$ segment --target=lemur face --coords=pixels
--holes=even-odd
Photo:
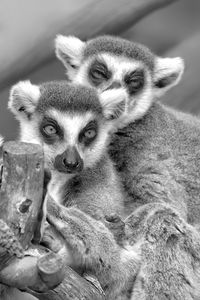
[[[74,114],[73,116],[67,112],[60,112],[54,109],[49,109],[44,114],[39,124],[38,131],[39,129],[40,142],[43,146],[48,160],[48,169],[66,173],[73,174],[81,172],[84,168],[91,167],[100,159],[106,139],[102,135],[105,126],[102,123],[102,119],[96,114],[89,112],[85,114]]]
[[[101,104],[95,90],[77,85],[71,85],[64,82],[53,82],[44,84],[40,86],[32,85],[29,81],[17,83],[11,90],[9,103],[9,107],[20,122],[20,141],[27,142],[37,143],[43,146],[45,161],[45,167],[52,171],[71,174],[76,174],[89,167],[93,167],[101,158],[105,152],[109,134],[119,114],[119,107],[121,103],[113,103],[106,100],[104,105]]]
[[[154,98],[163,94],[171,87],[178,83],[183,72],[183,61],[179,58],[170,59],[157,57],[147,48],[141,45],[137,44],[118,38],[107,36],[97,38],[84,43],[76,37],[70,37],[58,36],[56,40],[56,53],[58,58],[62,61],[66,68],[66,73],[69,80],[87,86],[94,87],[100,93],[107,95],[107,99],[119,96],[125,98],[125,105],[124,114],[121,115],[120,121],[122,126],[126,123],[128,123],[142,117],[150,107]]]
[[[91,58],[83,62],[73,80],[84,85],[96,88],[99,93],[107,94],[107,97],[115,95],[124,95],[126,105],[124,113],[124,118],[120,120],[122,127],[129,117],[132,120],[136,119],[141,112],[141,108],[147,110],[151,104],[152,94],[152,86],[151,73],[144,63],[123,57],[119,57],[108,53],[96,54]],[[133,112],[130,114],[127,112]]]

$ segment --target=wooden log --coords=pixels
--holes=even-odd
[[[32,294],[32,291],[40,292],[45,292],[55,287],[63,281],[64,275],[63,259],[58,255],[52,252],[49,253],[38,258],[37,256],[26,256],[22,259],[16,259],[12,261],[9,265],[0,272],[0,282],[8,286],[17,288],[26,291],[30,291]]]
[[[43,151],[39,145],[15,142],[9,142],[4,144],[3,149],[3,170],[1,188],[0,194],[1,198],[0,203],[0,282],[8,286],[23,289],[23,290],[30,289],[43,292],[58,285],[64,279],[64,261],[58,254],[52,253],[47,253],[47,249],[41,248],[36,248],[28,252],[23,250],[29,247],[37,225],[39,213],[41,210],[43,199],[44,167]],[[0,299],[4,289],[3,285],[0,285]]]
[[[79,275],[73,270],[69,267],[66,266],[65,273],[65,277],[62,283],[57,287],[53,290],[51,290],[45,293],[40,294],[36,293],[32,293],[34,296],[41,300],[95,300],[105,300],[104,294],[102,290],[98,287],[99,286],[94,284],[90,281],[88,281]]]
[[[73,16],[69,14],[64,20],[57,20],[52,27],[43,28],[43,37],[39,36],[35,43],[30,47],[29,43],[23,43],[24,49],[20,49],[20,53],[15,53],[16,60],[12,58],[12,63],[9,63],[9,58],[3,57],[2,59],[2,67],[0,63],[1,74],[0,75],[0,88],[2,89],[28,74],[40,65],[50,61],[54,58],[54,49],[52,49],[52,43],[57,33],[76,35],[83,39],[92,37],[96,35],[109,33],[110,34],[118,34],[131,26],[145,16],[154,11],[176,1],[177,0],[120,0],[116,1],[110,0],[104,0],[100,1],[94,1],[94,3],[90,3],[79,10]],[[31,33],[28,33],[28,40],[29,38]],[[3,64],[6,61],[5,67]]]
[[[25,248],[27,249],[33,237],[38,218],[38,214],[41,208],[43,193],[44,169],[43,151],[39,145],[16,142],[6,142],[3,147],[3,171],[1,191],[0,212],[0,219],[4,219],[9,227],[18,238],[21,244]]]
[[[1,229],[0,236],[1,234],[0,244],[1,248],[0,257],[0,265],[2,270],[14,257],[23,257],[23,247],[28,246],[33,236],[37,220],[39,209],[41,207],[44,170],[43,163],[43,154],[41,149],[39,146],[28,144],[24,144],[12,142],[4,143],[3,150],[3,170],[0,195],[0,209]],[[3,286],[0,286],[0,294],[4,290]],[[6,222],[4,224],[2,220]]]

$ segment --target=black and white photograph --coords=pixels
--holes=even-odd
[[[200,0],[35,0],[0,0],[0,238],[0,300],[200,300]]]

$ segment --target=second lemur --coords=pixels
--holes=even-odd
[[[109,149],[110,156],[114,162],[124,187],[130,198],[125,202],[125,207],[130,216],[126,221],[127,231],[132,241],[145,241],[142,257],[142,267],[135,283],[132,299],[174,299],[179,300],[200,299],[200,237],[199,233],[200,221],[200,125],[199,118],[177,111],[160,103],[158,98],[180,81],[184,68],[184,64],[182,58],[165,58],[157,56],[145,46],[119,38],[110,36],[98,37],[85,42],[75,37],[58,36],[56,40],[56,55],[64,63],[68,79],[85,85],[95,87],[99,93],[106,93],[108,97],[124,97],[126,101],[124,112],[118,120],[122,127],[113,136]]]

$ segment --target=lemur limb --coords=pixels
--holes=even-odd
[[[144,205],[129,216],[126,220],[126,232],[131,244],[141,240],[141,250],[142,264],[134,285],[131,300],[142,299],[163,299],[178,300],[199,299],[200,295],[200,290],[199,286],[200,282],[200,236],[194,227],[185,222],[178,212],[168,205],[157,203]]]

